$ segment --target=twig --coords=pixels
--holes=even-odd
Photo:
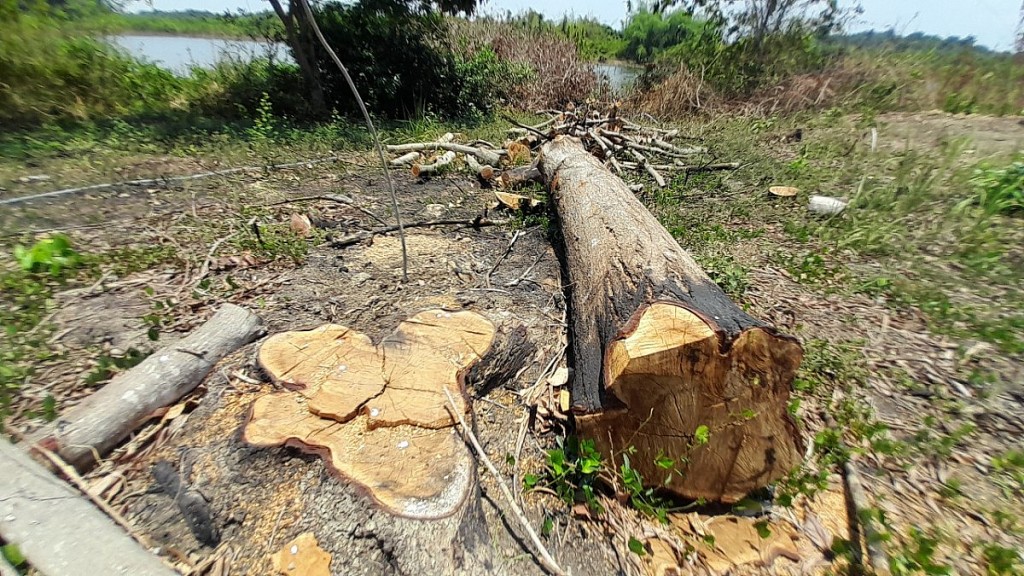
[[[211,246],[198,274],[191,281],[192,285],[197,285],[208,275],[216,250],[225,242],[239,233],[236,231],[215,241]]]
[[[451,412],[458,420],[464,434],[470,441],[479,458],[495,478],[515,516],[519,521],[535,546],[539,555],[538,561],[548,572],[556,576],[567,576],[567,572],[563,571],[551,556],[521,509],[516,502],[514,496],[501,475],[484,451],[472,430],[467,424],[462,414],[456,405],[450,391],[445,387],[444,391],[448,401]]]
[[[443,150],[477,156],[484,163],[495,165],[499,163],[501,157],[508,153],[504,150],[495,151],[449,142],[438,141],[434,142],[413,143],[394,145],[387,145],[387,151],[392,152],[426,151]]]
[[[361,110],[372,138],[373,138],[391,198],[402,250],[402,261],[403,281],[408,281],[408,256],[403,228],[395,189],[381,143],[368,111],[350,75],[338,56],[328,43],[316,22],[309,4],[308,0],[300,0],[306,17],[317,38],[342,73]]]
[[[468,227],[477,228],[499,225],[505,224],[505,221],[498,221],[483,219],[481,216],[471,220],[454,219],[423,221],[410,223],[404,226],[404,228],[416,228],[447,225],[463,225]],[[331,242],[329,246],[337,248],[349,246],[370,238],[376,235],[393,232],[399,229],[397,225],[386,226],[348,236]]]
[[[527,277],[537,265],[543,258],[546,255],[542,252],[536,259],[530,267],[519,277],[505,284],[505,287],[513,287],[524,281],[535,282],[527,278]]]
[[[546,140],[551,140],[551,136],[534,127],[526,125],[517,121],[506,113],[502,115],[505,120],[522,129],[532,133]],[[542,126],[552,124],[553,120],[548,122],[542,123]]]
[[[489,289],[491,286],[490,278],[502,262],[511,252],[514,245],[523,234],[522,230],[517,230],[513,235],[506,249],[488,272],[485,278],[485,284]]]
[[[372,212],[357,205],[353,199],[343,195],[332,194],[328,195],[318,195],[293,198],[260,205],[263,207],[269,207],[291,203],[322,200],[327,201],[331,201],[347,205],[355,209],[372,218],[383,225],[389,225],[385,221]]]
[[[882,545],[883,539],[877,531],[870,517],[862,512],[870,509],[866,492],[860,479],[859,473],[851,458],[847,459],[843,465],[844,476],[850,503],[854,509],[851,521],[859,521],[863,530],[863,537],[868,553],[868,558],[873,574],[884,575],[890,574],[888,559]],[[835,420],[829,412],[825,411],[824,416],[827,425],[833,429],[839,429]]]

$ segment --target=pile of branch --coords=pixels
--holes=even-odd
[[[410,166],[415,177],[427,176],[451,165],[461,154],[464,165],[487,185],[503,188],[516,188],[543,181],[534,160],[542,144],[560,135],[568,135],[580,139],[587,150],[618,175],[623,176],[628,171],[649,175],[661,188],[667,185],[666,176],[704,171],[737,169],[738,162],[712,163],[706,162],[707,148],[681,145],[673,141],[683,138],[678,131],[643,125],[620,116],[616,107],[607,112],[571,110],[542,110],[537,113],[550,117],[541,123],[531,126],[512,121],[516,126],[508,131],[509,137],[501,148],[488,142],[479,140],[466,144],[455,143],[455,134],[448,133],[435,141],[387,146],[388,151],[402,154],[391,161],[392,166]]]
[[[641,124],[619,115],[617,108],[613,108],[605,114],[597,110],[583,111],[572,109],[566,111],[548,110],[539,112],[550,117],[545,121],[533,126],[528,126],[517,123],[517,127],[509,130],[509,135],[535,148],[559,135],[568,135],[580,139],[587,150],[615,173],[622,176],[628,171],[647,173],[661,188],[666,186],[665,172],[670,174],[717,170],[731,170],[739,167],[739,163],[708,163],[701,160],[707,153],[706,147],[680,145],[674,141],[683,138],[677,129],[667,129]]]

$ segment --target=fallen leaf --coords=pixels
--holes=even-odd
[[[312,225],[309,219],[306,215],[296,213],[291,215],[291,220],[290,224],[291,230],[301,237],[308,237],[311,233],[312,229]]]
[[[276,573],[288,576],[330,576],[330,569],[331,555],[320,547],[313,533],[308,532],[300,535],[286,545],[271,557],[272,564]]]
[[[795,187],[789,186],[773,186],[769,188],[769,192],[773,195],[779,197],[791,197],[795,196],[799,193],[799,189]]]

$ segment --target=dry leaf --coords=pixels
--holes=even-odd
[[[554,373],[548,378],[548,382],[552,387],[557,388],[564,386],[568,381],[569,371],[568,373],[568,368],[563,366],[556,369]]]
[[[290,227],[293,232],[302,237],[308,237],[311,233],[312,229],[312,225],[307,215],[295,213],[291,215]]]
[[[271,557],[272,564],[276,573],[288,576],[330,576],[330,569],[331,555],[320,547],[313,533],[308,532],[300,535],[286,545]]]

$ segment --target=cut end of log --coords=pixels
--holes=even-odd
[[[620,336],[608,344],[605,360],[605,411],[579,416],[577,421],[584,436],[594,439],[604,454],[617,454],[634,446],[631,463],[651,485],[664,481],[669,473],[654,462],[661,455],[674,459],[681,474],[673,474],[665,487],[687,498],[734,502],[752,491],[784,476],[802,460],[799,438],[787,409],[791,384],[802,357],[801,347],[792,339],[758,327],[745,330],[723,347],[722,336],[713,322],[677,303],[657,302],[639,311]]]
[[[366,489],[376,501],[395,514],[418,518],[440,518],[455,512],[472,486],[471,460],[465,446],[452,432],[454,421],[448,409],[448,395],[455,399],[456,408],[465,412],[464,375],[490,349],[496,327],[484,317],[469,311],[427,310],[401,323],[395,332],[376,345],[365,335],[338,325],[326,325],[312,330],[281,333],[269,338],[260,349],[259,362],[272,379],[296,392],[264,396],[253,403],[243,434],[245,441],[256,446],[292,446],[321,455],[335,472]]]
[[[271,562],[276,574],[287,576],[330,576],[331,554],[320,547],[313,533],[307,531],[289,542],[280,550],[271,556]]]

